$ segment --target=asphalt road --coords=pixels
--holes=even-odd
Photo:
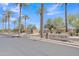
[[[0,56],[79,56],[79,49],[77,48],[67,46],[61,45],[56,44],[52,43],[43,42],[29,39],[24,38],[26,39],[22,38],[14,38],[8,37],[10,38],[6,37],[0,36]]]

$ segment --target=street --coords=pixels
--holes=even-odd
[[[6,37],[0,36],[0,56],[79,56],[79,49],[77,48],[67,46],[55,44],[56,43],[51,43],[43,42],[35,40],[33,40],[26,38],[21,38],[13,37],[15,38],[8,37],[10,38]]]

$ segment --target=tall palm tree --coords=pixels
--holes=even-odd
[[[3,25],[2,23],[3,26],[3,31],[6,30],[6,23],[7,19],[5,18],[7,18],[5,13],[1,14],[3,15],[2,20]]]
[[[68,23],[67,18],[67,3],[65,3],[65,22],[66,32],[68,32],[68,24],[67,21]]]
[[[25,7],[29,4],[25,3],[16,3],[16,5],[19,5],[19,28],[18,35],[20,35],[21,23],[21,19],[22,11],[22,7]]]
[[[26,20],[30,18],[26,15],[21,16],[24,18],[25,22],[25,32],[26,30]]]
[[[61,6],[64,5],[64,10],[65,8],[64,12],[65,16],[65,31],[68,32],[68,26],[67,15],[67,5],[69,4],[65,3],[63,4],[62,2]],[[60,5],[60,4],[59,3],[59,5]]]
[[[13,22],[14,24],[14,31],[16,27],[16,22],[18,21],[14,20]]]
[[[8,10],[7,9],[6,13],[8,24],[8,32],[10,32],[10,19],[13,13],[12,11]]]
[[[40,18],[40,34],[41,38],[43,38],[43,34],[44,22],[44,5],[45,4],[41,3],[41,7]]]
[[[5,25],[4,27],[5,21],[5,16],[3,13],[2,22],[3,27],[2,25],[3,29],[3,33],[4,31],[4,29]]]
[[[5,33],[6,31],[6,25],[7,19],[7,15],[5,13]]]

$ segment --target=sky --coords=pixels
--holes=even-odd
[[[23,15],[27,15],[31,18],[27,19],[26,23],[27,27],[29,24],[33,24],[36,25],[36,26],[39,30],[40,26],[40,16],[38,10],[40,8],[41,4],[39,3],[31,3],[27,6],[22,8],[22,13]],[[44,3],[45,12],[44,15],[44,25],[48,19],[51,18],[53,19],[57,17],[62,17],[64,20],[64,4],[48,3]],[[15,19],[18,17],[19,13],[19,6],[12,3],[0,3],[0,22],[2,19],[2,14],[5,12],[3,11],[10,10],[14,12],[14,13],[12,17],[11,18],[11,24],[10,22],[11,26],[10,26],[12,30],[14,28],[13,21],[18,19]],[[72,4],[68,4],[68,9],[67,7],[68,13],[69,14],[78,14],[79,12],[78,13],[79,8],[78,4],[79,6],[79,4],[75,3],[77,4],[74,3]],[[0,23],[0,30],[2,27],[2,23]],[[22,22],[24,23],[24,19]],[[7,23],[5,24],[7,25]],[[7,27],[8,27],[9,26],[7,26]]]

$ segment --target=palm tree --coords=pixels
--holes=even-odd
[[[44,20],[44,5],[45,4],[41,3],[41,7],[40,18],[40,34],[41,38],[43,38],[43,34],[44,22],[43,24]]]
[[[18,21],[14,20],[13,22],[14,24],[14,31],[16,27],[16,22]]]
[[[68,28],[67,17],[67,3],[65,3],[65,22],[66,32],[68,32]]]
[[[2,21],[3,25],[2,23],[3,26],[3,31],[6,30],[6,24],[7,18],[6,20],[7,17],[5,13],[1,14],[3,15],[1,23]]]
[[[6,13],[8,24],[8,33],[10,30],[10,19],[13,13],[12,11],[8,10],[7,9]]]
[[[7,19],[7,15],[5,13],[5,32],[6,30],[6,25]]]
[[[29,4],[25,3],[16,3],[16,5],[19,5],[19,11],[20,9],[19,14],[19,28],[18,35],[20,35],[21,23],[21,19],[22,11],[22,7],[25,7]]]
[[[4,33],[4,29],[5,25],[4,27],[5,21],[5,15],[3,13],[2,22],[3,27],[3,31]]]
[[[26,15],[21,16],[25,19],[25,31],[26,29],[26,20],[30,18]]]

